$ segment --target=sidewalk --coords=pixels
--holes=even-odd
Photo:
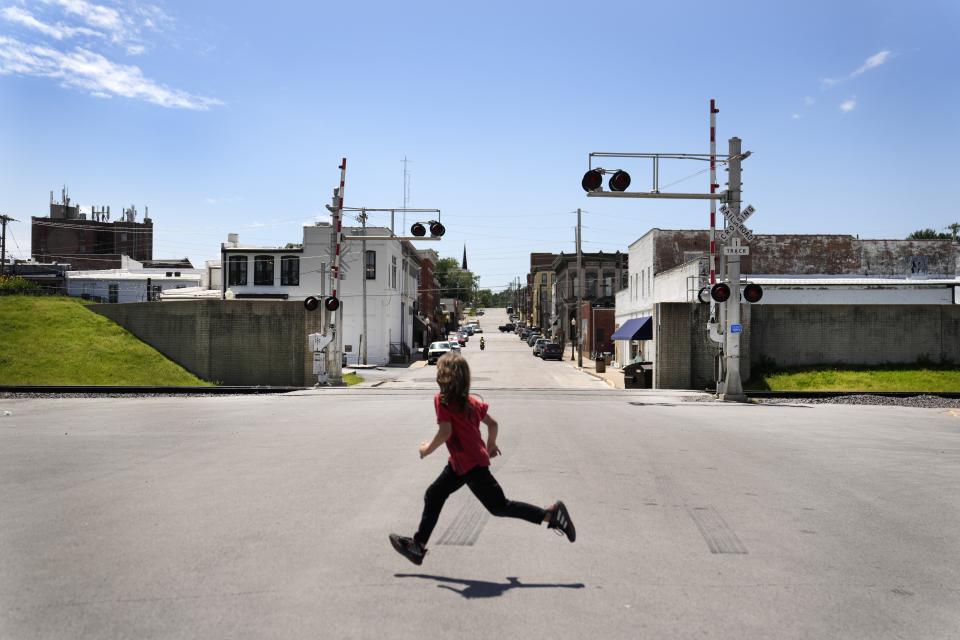
[[[600,373],[596,372],[596,362],[587,358],[583,358],[583,368],[577,367],[577,361],[576,357],[571,361],[568,356],[563,359],[568,365],[581,371],[586,374],[597,378],[604,381],[609,387],[617,389],[625,389],[623,370],[607,365],[604,372]]]

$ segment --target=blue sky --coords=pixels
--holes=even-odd
[[[190,256],[196,266],[219,256],[219,244],[233,231],[246,243],[277,245],[300,241],[303,222],[324,218],[342,155],[348,157],[347,206],[402,206],[404,157],[410,158],[410,207],[440,208],[448,233],[441,243],[421,243],[459,260],[464,244],[482,287],[499,289],[528,270],[530,251],[572,251],[577,207],[584,208],[584,251],[620,251],[650,228],[707,228],[706,202],[587,199],[579,184],[590,151],[708,152],[708,99],[718,100],[718,152],[734,134],[754,153],[744,164],[744,199],[758,209],[749,222],[756,233],[848,233],[870,238],[903,238],[912,230],[958,222],[954,151],[960,147],[960,3],[949,0],[905,2],[635,2],[333,3],[141,2],[133,0],[0,0],[0,210],[20,220],[9,226],[8,250],[19,258],[29,254],[29,216],[46,215],[49,191],[65,185],[81,205],[148,206],[156,225],[154,257]],[[661,166],[661,185],[701,171],[700,163],[680,162]],[[672,186],[675,191],[707,191],[707,175],[703,173]],[[649,184],[649,165],[625,164],[639,189]]]

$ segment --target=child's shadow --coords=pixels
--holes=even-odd
[[[498,597],[510,589],[523,588],[556,588],[579,589],[586,588],[583,583],[564,584],[538,583],[523,584],[517,577],[506,577],[508,582],[504,583],[461,579],[423,574],[409,574],[397,573],[394,577],[405,578],[409,577],[433,580],[440,582],[464,585],[462,590],[446,584],[439,584],[438,588],[448,589],[466,598],[485,598]]]

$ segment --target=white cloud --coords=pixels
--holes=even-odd
[[[12,38],[0,36],[0,74],[19,74],[58,79],[63,86],[85,90],[100,97],[105,95],[118,96],[141,100],[168,108],[179,108],[195,110],[204,110],[224,104],[216,99],[193,95],[184,91],[164,86],[144,77],[140,68],[133,65],[116,64],[103,56],[80,47],[68,52],[38,45],[31,45]]]
[[[66,26],[61,23],[49,24],[41,21],[28,11],[15,7],[6,7],[0,13],[4,19],[36,31],[53,38],[58,41],[81,34],[95,36],[100,34],[93,30],[81,27],[72,27]]]
[[[814,98],[810,96],[806,96],[804,99],[804,105],[808,107],[812,106],[816,102],[815,98]]]
[[[864,73],[869,70],[879,67],[892,57],[892,52],[888,50],[883,50],[867,58],[863,64],[843,78],[827,78],[821,80],[821,88],[827,89],[845,82]]]
[[[119,12],[113,8],[92,4],[84,0],[52,0],[68,13],[75,15],[92,26],[101,28],[113,33],[121,32],[124,26],[124,22]]]
[[[792,113],[791,116],[792,119],[800,119],[801,117],[802,116],[798,113]]]
[[[890,50],[883,50],[871,56],[857,69],[850,74],[850,77],[854,77],[860,75],[866,71],[878,67],[887,61],[891,55]]]
[[[850,112],[855,109],[857,103],[855,97],[850,98],[840,103],[839,107],[842,112],[846,113]]]

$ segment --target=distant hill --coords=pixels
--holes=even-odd
[[[193,375],[118,325],[86,308],[83,302],[75,298],[13,295],[0,297],[0,385],[82,385],[213,386]]]

